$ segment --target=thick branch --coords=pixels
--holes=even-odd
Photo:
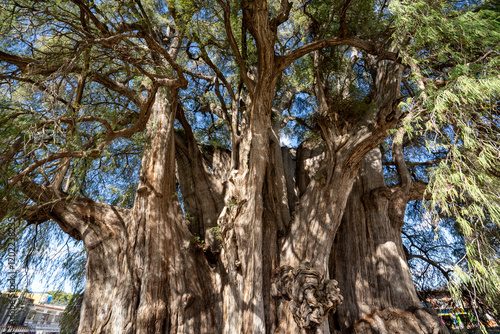
[[[68,199],[67,194],[55,189],[39,184],[28,178],[24,178],[18,185],[19,189],[37,204],[37,210],[29,210],[26,217],[33,222],[39,222],[49,218],[55,220],[64,232],[76,239],[81,239],[85,237],[85,232],[91,224],[93,229],[98,228],[104,228],[113,224],[123,224],[123,219],[122,215],[127,213],[127,210],[115,208],[104,203],[96,202],[87,198],[74,198]]]
[[[97,28],[105,35],[109,35],[109,30],[106,25],[97,19],[97,18],[87,6],[80,0],[72,0],[75,4],[79,6],[79,7],[92,21]]]
[[[33,60],[29,58],[13,55],[0,51],[0,61],[3,61],[14,65],[17,66],[23,71],[25,70],[27,66],[33,62]]]
[[[9,162],[14,156],[18,151],[22,143],[22,138],[18,138],[13,144],[11,148],[5,153],[0,153],[0,167],[1,167]]]
[[[438,159],[434,159],[422,162],[405,161],[405,164],[408,166],[430,166],[438,164],[443,159],[439,158]],[[391,161],[384,161],[383,164],[385,166],[395,166],[395,163]]]
[[[116,81],[115,81],[104,75],[99,73],[95,73],[92,75],[92,79],[102,85],[126,97],[132,101],[135,105],[139,106],[143,104],[144,100],[140,95],[138,91],[131,89],[124,85]]]
[[[353,37],[335,37],[332,38],[315,41],[301,47],[284,56],[278,56],[276,72],[280,73],[296,60],[309,53],[327,47],[342,45],[352,46],[371,54],[378,56],[379,60],[386,59],[396,61],[398,60],[398,53],[388,51],[381,48],[376,44],[372,42],[363,40]]]
[[[282,122],[282,129],[288,122],[293,121],[294,121],[310,130],[310,131],[314,132],[316,130],[308,124],[307,123],[304,119],[298,117],[292,116],[288,116],[284,118]]]
[[[410,190],[408,195],[408,199],[409,201],[426,199],[424,200],[431,200],[432,196],[432,194],[428,192],[427,193],[427,188],[428,184],[424,182],[420,181],[413,181],[411,185]]]
[[[296,94],[300,91],[298,87],[294,86],[292,86],[285,90],[281,96],[278,104],[275,108],[274,106],[272,110],[280,115],[282,114],[284,110],[288,109],[291,105]]]
[[[346,21],[346,17],[347,9],[349,5],[351,2],[351,0],[346,0],[342,8],[340,15],[340,37],[344,37],[348,36],[348,33]]]
[[[240,74],[242,79],[247,87],[252,91],[255,84],[248,76],[247,73],[247,69],[244,61],[242,57],[235,38],[233,33],[230,21],[230,9],[229,4],[224,2],[224,0],[217,0],[217,1],[223,10],[224,18],[224,23],[227,36],[237,62],[240,69]]]
[[[171,54],[159,44],[150,36],[144,33],[144,38],[148,44],[149,47],[158,52],[162,55],[177,73],[179,79],[173,80],[169,80],[165,79],[161,80],[161,84],[168,87],[177,87],[186,88],[188,83],[183,74],[183,67],[177,63],[175,61]]]

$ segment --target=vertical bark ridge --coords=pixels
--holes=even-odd
[[[222,258],[228,281],[224,294],[225,306],[225,314],[231,313],[224,329],[225,334],[239,329],[243,333],[257,333],[265,331],[265,322],[263,286],[263,261],[262,261],[264,224],[263,220],[264,208],[263,188],[270,154],[271,109],[276,79],[263,74],[259,79],[256,90],[249,99],[250,113],[249,132],[242,140],[239,146],[241,150],[240,155],[239,169],[231,172],[226,197],[226,207],[223,211],[219,220],[219,225],[223,227],[224,246],[222,252]],[[232,293],[233,289],[240,292],[239,295]]]
[[[138,299],[138,293],[134,270],[134,266],[127,240],[126,226],[130,221],[131,216],[129,212],[117,212],[115,223],[110,218],[99,221],[105,228],[90,228],[85,231],[82,238],[84,243],[87,255],[85,292],[82,307],[79,333],[113,333],[117,328],[126,333],[135,333],[135,304]]]
[[[150,129],[152,138],[150,152],[146,154],[142,164],[143,171],[138,189],[147,188],[138,192],[134,206],[135,221],[145,224],[143,231],[146,235],[138,242],[143,242],[143,247],[140,247],[136,257],[138,262],[144,259],[150,263],[143,263],[143,271],[140,275],[141,283],[141,302],[138,309],[138,321],[143,323],[143,328],[155,328],[155,332],[161,333],[166,330],[165,326],[168,318],[169,330],[176,333],[205,332],[217,326],[216,305],[211,304],[211,293],[206,294],[202,284],[210,285],[210,269],[205,261],[196,261],[190,244],[191,236],[187,225],[176,202],[174,133],[173,128],[177,106],[176,90],[169,95],[158,95],[152,115],[153,125]],[[144,253],[144,247],[151,253],[151,257]],[[149,298],[157,298],[156,303],[150,303]],[[205,277],[201,276],[200,265],[204,270]]]
[[[185,131],[185,136],[176,135],[176,157],[178,181],[183,195],[185,212],[189,214],[188,218],[191,223],[193,233],[201,237],[207,245],[215,247],[216,241],[216,236],[212,229],[217,226],[217,220],[224,206],[224,200],[223,187],[220,181],[210,172],[201,152],[196,142],[191,127],[185,118],[181,108],[177,117],[180,121]]]
[[[271,287],[272,271],[279,266],[279,247],[278,243],[279,237],[283,235],[290,221],[290,213],[288,203],[286,180],[281,148],[279,144],[279,132],[273,131],[271,134],[271,142],[269,160],[266,170],[265,180],[263,190],[263,201],[264,205],[263,220],[263,247],[262,251],[263,267],[264,305],[266,324],[266,333],[274,333],[277,323],[275,298],[272,298],[270,289],[265,287]]]

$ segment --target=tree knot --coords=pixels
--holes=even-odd
[[[336,280],[325,279],[323,275],[318,271],[309,267],[304,267],[294,268],[286,265],[276,268],[273,272],[271,290],[272,297],[281,297],[288,301],[288,307],[293,316],[295,321],[299,327],[311,329],[322,323],[328,315],[330,311],[334,312],[338,306],[342,304],[343,300]]]

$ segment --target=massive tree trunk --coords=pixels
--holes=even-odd
[[[251,117],[248,132],[240,145],[240,158],[238,170],[234,170],[230,179],[228,191],[226,195],[226,207],[219,220],[223,239],[221,258],[225,269],[227,281],[224,290],[224,333],[243,332],[265,332],[264,292],[263,279],[263,235],[264,231],[263,220],[264,208],[263,189],[269,152],[269,124],[273,93],[268,92],[266,96],[255,96],[252,102]]]
[[[345,302],[338,308],[330,327],[345,333],[413,333],[417,334],[447,333],[446,328],[441,324],[434,311],[423,308],[422,304],[418,299],[402,245],[401,232],[404,223],[403,216],[408,199],[410,188],[399,185],[391,189],[386,187],[382,167],[381,155],[379,149],[374,149],[364,158],[357,178],[350,195],[340,228],[337,233],[330,261],[331,274],[337,279]]]
[[[210,171],[178,106],[176,92],[158,93],[152,106],[147,128],[148,145],[143,156],[140,179],[133,209],[121,210],[103,204],[81,200],[54,207],[53,215],[65,231],[83,240],[88,256],[86,286],[79,333],[273,333],[326,333],[330,330],[325,320],[329,312],[342,302],[335,281],[329,279],[328,261],[332,243],[360,162],[364,153],[386,136],[385,130],[395,122],[380,122],[378,126],[363,125],[340,137],[330,133],[333,123],[322,124],[327,148],[323,148],[325,156],[318,160],[319,168],[305,173],[306,159],[315,154],[303,154],[304,146],[300,148],[294,184],[292,172],[284,166],[293,166],[290,157],[279,148],[279,126],[272,126],[271,115],[276,75],[261,75],[248,97],[249,117],[242,126],[245,130],[239,143],[238,161],[231,169],[222,163],[221,169]],[[210,232],[216,218],[221,240],[220,262],[214,248],[209,252],[194,245],[188,222],[184,220],[177,202],[176,173],[181,189],[186,197],[185,212],[195,214],[197,222],[190,227],[199,236],[215,247]],[[384,117],[393,112],[393,100],[397,95],[397,90],[374,113]],[[176,111],[186,132],[175,136],[173,127]],[[270,73],[274,63],[268,59],[271,64],[260,73]],[[173,159],[177,153],[177,171]],[[211,257],[211,267],[207,261],[208,252]],[[397,77],[392,85],[398,85]]]

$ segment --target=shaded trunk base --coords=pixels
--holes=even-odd
[[[378,310],[359,320],[350,328],[345,333],[360,334],[445,334],[449,332],[446,328],[440,321],[436,313],[433,309],[423,308],[417,308],[404,311],[394,310]]]

